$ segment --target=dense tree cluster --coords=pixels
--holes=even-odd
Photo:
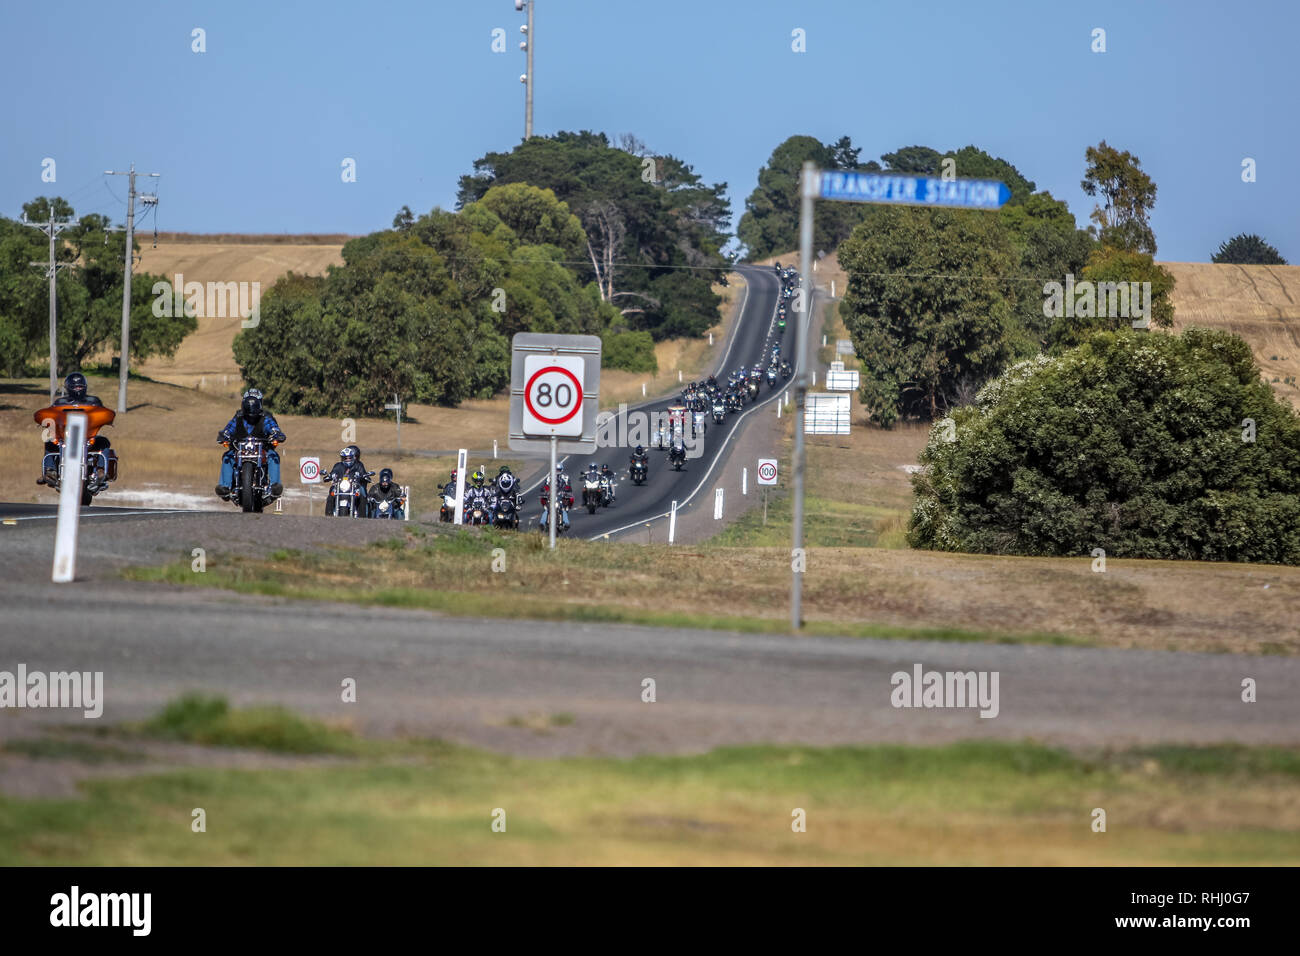
[[[276,407],[312,414],[379,414],[395,392],[409,401],[444,404],[491,395],[509,384],[510,337],[521,331],[604,335],[625,367],[653,368],[653,344],[621,328],[618,310],[601,297],[594,281],[583,284],[571,266],[572,257],[587,239],[576,216],[549,191],[522,183],[491,188],[456,214],[438,209],[417,218],[402,210],[392,229],[350,241],[343,249],[344,264],[320,278],[289,276],[277,283],[263,299],[259,326],[242,331],[235,341],[235,355],[246,381],[261,388]]]
[[[125,232],[112,229],[108,218],[94,213],[76,219],[74,209],[62,198],[39,197],[23,206],[24,215],[33,223],[47,223],[52,211],[57,220],[76,220],[75,224],[60,233],[55,260],[67,265],[58,272],[56,300],[59,374],[78,369],[106,350],[120,348],[125,248]],[[49,283],[44,271],[29,264],[49,261],[48,239],[42,231],[18,221],[0,217],[0,372],[7,376],[22,376],[48,356],[49,328]],[[136,271],[132,280],[131,355],[134,362],[156,355],[173,355],[183,338],[197,327],[197,319],[181,310],[174,315],[154,315],[152,287],[164,278]]]
[[[976,400],[935,425],[921,460],[926,469],[914,477],[916,499],[909,534],[912,545],[933,549],[1033,555],[1090,555],[1098,547],[1111,557],[1229,560],[1300,564],[1300,416],[1263,382],[1248,346],[1239,338],[1220,331],[1190,329],[1180,335],[1120,331],[1098,333],[1080,347],[1020,363],[981,390]]]

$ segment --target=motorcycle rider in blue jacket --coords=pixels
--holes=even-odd
[[[251,388],[243,394],[240,409],[219,434],[218,441],[231,443],[223,454],[219,483],[215,490],[218,497],[228,501],[230,496],[236,452],[233,445],[243,438],[252,436],[266,442],[267,470],[272,498],[282,496],[283,487],[280,481],[280,458],[272,443],[282,443],[287,439],[272,414],[262,408],[263,393],[259,389]]]

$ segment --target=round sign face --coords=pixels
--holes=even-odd
[[[775,481],[777,474],[777,466],[770,462],[764,462],[758,466],[758,475],[761,480],[767,482]]]
[[[302,462],[300,469],[302,479],[306,481],[313,481],[317,479],[319,475],[319,465],[317,461],[311,460],[307,460]]]
[[[524,402],[529,413],[541,423],[551,426],[559,426],[573,419],[582,408],[583,394],[582,386],[577,376],[567,368],[557,365],[547,365],[533,373],[526,383],[524,393]]]

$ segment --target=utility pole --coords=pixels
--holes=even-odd
[[[127,409],[127,385],[129,370],[131,283],[133,264],[134,204],[137,194],[135,188],[136,174],[133,161],[128,172],[106,170],[105,175],[127,175],[129,184],[124,265],[124,288],[119,366],[119,387],[117,409],[117,413],[125,413]],[[141,195],[142,201],[147,203],[151,200],[156,203],[156,194]],[[157,173],[143,174],[155,178],[161,175]]]
[[[43,231],[49,237],[49,255],[48,264],[34,260],[30,265],[45,268],[49,283],[49,401],[53,404],[57,387],[58,368],[57,363],[57,284],[56,279],[58,269],[73,266],[72,262],[60,263],[56,261],[57,237],[63,230],[78,224],[74,222],[55,220],[53,205],[51,203],[49,222],[45,224],[29,222],[24,214],[22,222]]]
[[[793,466],[792,577],[791,602],[791,630],[798,632],[802,625],[802,570],[793,570],[795,553],[803,549],[805,453],[805,409],[808,386],[807,365],[807,343],[811,322],[812,301],[814,290],[810,274],[812,254],[814,204],[819,184],[817,166],[811,162],[804,162],[801,172],[800,185],[801,206],[800,229],[800,294],[802,307],[797,322],[795,373],[795,406]]]
[[[533,126],[533,74],[534,70],[533,59],[534,33],[534,0],[515,0],[515,10],[527,12],[527,24],[520,27],[526,39],[520,43],[520,49],[526,53],[526,72],[519,78],[526,84],[524,140],[531,138]]]

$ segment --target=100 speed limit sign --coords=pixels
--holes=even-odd
[[[585,363],[583,357],[572,355],[530,355],[525,358],[522,430],[524,434],[538,436],[583,436],[583,380]]]

